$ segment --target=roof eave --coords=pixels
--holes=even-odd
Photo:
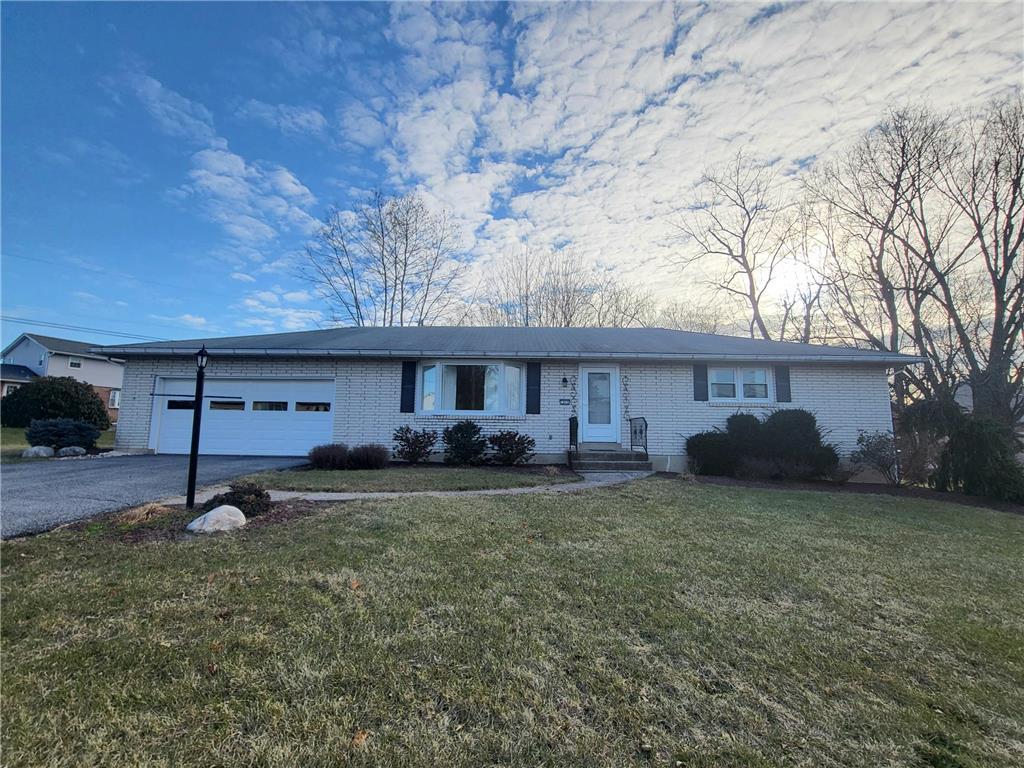
[[[854,363],[885,363],[900,367],[923,362],[923,357],[865,352],[854,354],[831,354],[827,355],[704,353],[583,352],[568,351],[474,351],[454,352],[447,350],[333,349],[298,349],[290,348],[244,349],[209,349],[210,357],[328,357],[351,358],[443,358],[472,359],[489,358],[512,359],[612,359],[665,361],[724,361]],[[195,356],[193,347],[184,348],[108,347],[103,349],[105,354],[129,357],[164,357]]]

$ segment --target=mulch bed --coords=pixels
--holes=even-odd
[[[144,544],[165,541],[185,541],[199,539],[197,535],[189,533],[184,529],[190,521],[203,513],[199,506],[190,512],[182,505],[168,505],[169,513],[135,524],[119,523],[117,517],[121,512],[113,512],[103,516],[70,524],[67,529],[86,534],[102,536],[127,544]],[[313,514],[337,502],[317,502],[297,499],[273,502],[270,512],[247,519],[247,523],[240,531],[283,523]]]
[[[939,501],[989,509],[1017,514],[1024,514],[1024,506],[1011,503],[991,500],[959,493],[948,493],[920,487],[903,487],[897,488],[884,484],[851,482],[846,484],[831,483],[823,481],[794,482],[747,480],[726,477],[692,476],[694,482],[712,485],[770,489],[777,490],[806,490],[839,493],[879,494],[902,498],[912,498]],[[658,473],[668,476],[674,476],[667,473]]]

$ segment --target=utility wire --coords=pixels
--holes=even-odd
[[[7,322],[14,322],[37,326],[67,330],[85,331],[89,332],[100,333],[111,336],[142,340],[145,341],[168,341],[164,338],[148,336],[105,329],[50,322],[25,318],[15,317],[4,315],[0,315],[0,320]]]
[[[186,286],[149,279],[136,277],[128,273],[100,266],[66,261],[62,262],[18,254],[4,253],[3,259],[13,258],[26,261],[57,266],[65,268],[79,269],[99,274],[103,274],[129,282],[172,289],[187,292],[192,294],[199,293],[205,293],[211,296],[221,297],[220,294],[210,289],[205,289],[201,285]]]

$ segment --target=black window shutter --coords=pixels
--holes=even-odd
[[[693,364],[693,386],[694,392],[693,396],[695,401],[708,401],[708,366],[705,364]]]
[[[536,362],[526,364],[526,414],[538,414],[542,411],[540,407],[541,401],[540,395],[541,393],[540,381],[541,377],[541,364]]]
[[[792,398],[791,391],[790,370],[789,366],[779,365],[775,367],[775,376],[776,398],[777,402],[791,402]]]
[[[400,412],[405,413],[411,413],[415,411],[416,368],[418,364],[414,361],[403,361],[402,366],[401,395],[400,408]]]

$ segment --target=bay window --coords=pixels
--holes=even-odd
[[[427,413],[453,413],[518,414],[522,413],[524,379],[522,367],[514,364],[496,363],[451,363],[434,362],[422,364],[420,374],[419,411]]]
[[[769,389],[767,368],[759,367],[711,367],[708,371],[709,394],[711,401],[769,402]]]

